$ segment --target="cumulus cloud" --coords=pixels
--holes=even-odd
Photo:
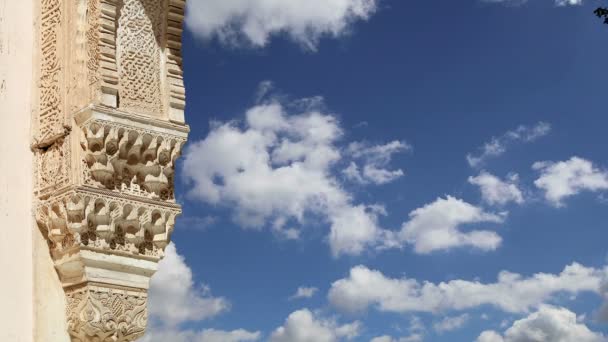
[[[335,342],[345,340],[351,340],[360,335],[361,323],[357,321],[348,324],[338,325],[334,320],[321,318],[316,317],[309,309],[303,309],[294,312],[289,315],[284,324],[273,332],[269,340],[271,342]]]
[[[310,223],[330,226],[327,239],[334,257],[344,254],[357,255],[370,248],[383,249],[412,245],[417,253],[428,253],[460,247],[470,247],[485,251],[495,250],[501,243],[501,238],[496,232],[485,230],[464,230],[462,226],[483,223],[501,223],[506,215],[490,213],[459,199],[449,196],[412,211],[400,231],[389,231],[378,225],[379,218],[387,214],[384,206],[374,203],[357,203],[353,195],[340,181],[338,168],[343,165],[362,163],[363,171],[356,170],[350,175],[361,184],[382,184],[392,180],[397,174],[402,175],[402,171],[388,168],[394,154],[412,149],[406,142],[398,141],[377,145],[359,142],[341,146],[343,131],[337,119],[324,108],[322,98],[304,99],[288,102],[267,95],[272,85],[263,84],[263,94],[257,98],[263,101],[246,111],[244,120],[213,124],[206,139],[190,143],[184,154],[183,178],[190,187],[189,196],[212,205],[223,205],[231,208],[234,220],[243,227],[258,229],[268,228],[288,239],[299,239],[301,229]]]
[[[501,223],[504,216],[486,212],[480,208],[448,195],[446,198],[439,198],[435,201],[413,211],[409,215],[409,219],[403,226],[399,235],[401,240],[413,245],[415,252],[425,254],[440,250],[445,250],[458,247],[468,246],[482,250],[495,250],[501,243],[501,237],[493,231],[479,230],[464,232],[459,229],[461,225],[486,222],[491,223]]]
[[[563,206],[563,199],[577,194],[584,191],[590,191],[595,192],[603,190],[608,190],[608,171],[601,170],[594,166],[592,162],[578,157],[573,157],[566,161],[554,162],[546,161],[533,163],[533,169],[540,172],[540,176],[534,183],[536,187],[542,190],[547,201],[558,207]]]
[[[482,2],[491,3],[499,3],[510,6],[519,6],[524,4],[528,2],[528,0],[481,0]],[[582,0],[554,0],[555,5],[558,6],[571,6],[582,5]]]
[[[356,161],[352,161],[348,167],[342,171],[349,180],[362,184],[376,184],[380,185],[392,182],[404,175],[404,171],[400,169],[391,170],[387,168],[394,154],[411,150],[411,146],[404,142],[400,141],[393,141],[383,145],[372,145],[362,142],[355,142],[350,144],[347,149],[347,153],[353,157]],[[358,163],[362,164],[361,168]]]
[[[261,336],[260,332],[251,332],[240,329],[232,331],[224,331],[212,329],[206,329],[201,331],[185,330],[179,329],[182,324],[190,322],[196,322],[211,318],[229,310],[229,302],[224,298],[211,296],[209,288],[205,286],[195,286],[192,276],[192,271],[185,262],[183,256],[179,255],[174,244],[170,243],[166,248],[165,257],[159,264],[159,270],[152,278],[150,283],[148,312],[150,317],[149,328],[143,342],[162,342],[166,341],[179,342],[244,342],[257,341]]]
[[[296,291],[291,297],[290,295],[290,299],[306,298],[310,298],[312,297],[318,292],[318,288],[314,287],[299,287]]]
[[[556,5],[559,6],[571,6],[582,5],[583,1],[581,0],[555,0]]]
[[[480,189],[484,201],[491,205],[504,205],[510,202],[514,202],[521,205],[524,201],[523,193],[518,186],[518,174],[510,174],[507,179],[503,181],[499,178],[483,170],[477,177],[469,177],[468,181],[470,184],[477,185]]]
[[[208,286],[195,286],[192,276],[192,271],[186,264],[184,258],[178,254],[174,244],[169,244],[166,249],[166,256],[159,264],[159,271],[151,278],[149,293],[149,313],[151,320],[159,322],[167,326],[175,326],[188,321],[200,321],[221,314],[229,309],[229,302],[224,298],[211,296]]]
[[[434,330],[440,334],[446,332],[453,331],[461,328],[468,322],[470,318],[468,314],[457,315],[459,316],[445,317],[441,321],[437,322],[433,325]]]
[[[248,342],[259,341],[261,337],[261,332],[251,332],[241,329],[230,331],[224,331],[212,329],[208,329],[200,331],[186,330],[181,331],[171,330],[156,330],[152,328],[151,332],[142,339],[142,342],[165,342],[169,341],[174,342]]]
[[[412,316],[410,320],[409,327],[407,328],[408,334],[407,336],[399,337],[394,337],[387,335],[379,336],[374,338],[369,342],[423,342],[426,331],[426,328],[423,323],[421,319],[417,316]]]
[[[479,337],[477,338],[475,342],[504,342],[504,340],[502,336],[498,333],[496,331],[492,331],[488,330],[481,333]]]
[[[477,342],[517,342],[540,341],[563,342],[603,342],[607,341],[606,337],[600,333],[593,332],[586,326],[578,322],[576,314],[567,309],[546,305],[541,305],[538,310],[527,317],[517,321],[502,335],[494,331],[485,331],[478,337]]]
[[[373,338],[370,342],[422,342],[424,339],[423,335],[419,334],[414,334],[406,337],[396,338],[390,337],[392,336],[385,335]]]
[[[506,132],[502,136],[493,138],[482,146],[477,153],[469,153],[466,158],[471,167],[480,167],[489,159],[499,156],[505,153],[510,146],[519,143],[527,143],[532,142],[550,133],[551,129],[551,125],[544,122],[540,122],[533,126],[528,126],[522,125],[513,130]]]
[[[192,142],[185,152],[183,172],[184,178],[191,186],[189,196],[213,205],[224,205],[233,208],[234,220],[243,227],[258,228],[270,227],[274,230],[295,238],[299,236],[298,230],[309,220],[314,219],[329,224],[328,241],[334,255],[347,254],[359,254],[369,247],[380,243],[384,234],[383,230],[378,224],[378,216],[386,214],[380,205],[355,203],[353,195],[344,188],[336,176],[337,163],[348,163],[348,157],[338,143],[344,133],[336,117],[323,109],[322,99],[316,98],[284,103],[276,99],[270,99],[256,105],[247,111],[243,122],[214,123],[210,133],[204,140]],[[390,158],[390,153],[385,153],[384,158]]]
[[[422,282],[404,277],[396,279],[387,277],[379,271],[360,266],[352,268],[348,277],[334,282],[327,296],[334,307],[346,312],[361,312],[372,306],[380,311],[401,313],[412,312],[424,312],[435,313],[456,310],[460,311],[486,305],[490,305],[508,313],[524,313],[550,300],[558,293],[577,294],[583,292],[599,293],[601,283],[606,272],[599,269],[585,267],[574,262],[558,274],[539,273],[528,277],[506,271],[500,272],[495,283],[485,283],[458,279],[440,283]]]
[[[188,2],[188,9],[186,13],[186,25],[197,36],[207,40],[217,38],[221,41],[232,45],[245,44],[256,47],[263,47],[269,42],[271,35],[284,34],[308,50],[316,50],[319,41],[323,36],[338,37],[348,33],[351,26],[354,22],[367,20],[377,11],[377,0],[294,0],[290,1],[280,0],[193,0]]]

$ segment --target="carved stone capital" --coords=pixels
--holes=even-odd
[[[91,250],[101,253],[156,260],[160,259],[173,231],[176,217],[181,213],[179,206],[162,204],[158,202],[143,202],[131,197],[124,196],[113,196],[114,194],[83,189],[78,189],[39,203],[36,215],[36,220],[40,229],[48,239],[51,250],[51,254],[55,260],[60,260],[65,255],[76,253],[82,249]]]
[[[78,342],[96,341],[103,342],[122,342],[133,341],[143,336],[145,332],[147,321],[147,293],[140,291],[108,288],[103,286],[87,285],[87,286],[66,290],[67,308],[68,331],[73,341]]]
[[[170,129],[161,121],[148,120],[145,124],[139,124],[130,120],[126,121],[117,114],[104,113],[93,110],[88,113],[88,118],[82,124],[80,128],[80,159],[82,167],[82,184],[121,193],[174,203],[175,199],[173,184],[175,163],[186,140],[187,131]]]

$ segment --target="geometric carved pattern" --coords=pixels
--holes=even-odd
[[[55,140],[53,144],[43,149],[36,149],[36,156],[35,174],[36,184],[36,195],[41,198],[48,197],[51,193],[60,189],[70,184],[69,170],[71,157],[69,139],[62,137]]]
[[[118,29],[118,59],[120,90],[120,108],[127,110],[160,116],[163,111],[162,105],[161,76],[161,46],[163,27],[164,0],[124,0],[120,14]]]
[[[168,243],[175,224],[175,219],[180,212],[179,206],[168,206],[118,197],[110,197],[92,192],[82,190],[67,193],[58,198],[53,198],[40,203],[37,212],[37,220],[39,227],[46,235],[50,245],[53,258],[59,260],[64,256],[80,249],[84,249],[119,255],[138,256],[153,260],[158,260],[164,256],[163,252]]]
[[[185,142],[185,138],[144,129],[126,126],[107,121],[96,120],[85,124],[82,128],[83,136],[81,140],[81,146],[83,150],[83,169],[84,184],[127,194],[146,197],[151,199],[175,202],[173,183],[175,163],[181,152],[181,147]]]
[[[100,76],[98,72],[100,65],[100,16],[101,14],[99,6],[99,0],[88,0],[87,5],[87,29],[86,33],[87,49],[86,48],[87,56],[88,80],[89,86],[97,84],[99,80]]]
[[[62,20],[62,4],[60,0],[41,0],[41,7],[40,37],[39,44],[41,52],[40,59],[39,92],[38,130],[35,140],[35,145],[40,146],[47,146],[53,143],[56,138],[65,135],[63,106],[61,86],[62,76],[62,63],[59,53],[59,43]]]
[[[101,342],[120,342],[133,341],[144,335],[147,321],[147,310],[146,305],[147,297],[146,293],[126,290],[107,289],[102,287],[89,286],[73,290],[67,290],[67,309],[68,331],[73,341],[78,342],[96,341]]]

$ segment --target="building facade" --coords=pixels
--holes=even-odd
[[[4,223],[0,230],[0,263],[6,276],[0,300],[1,341],[133,341],[144,335],[147,319],[147,291],[150,278],[155,272],[181,210],[175,199],[173,187],[176,161],[187,138],[189,129],[184,120],[185,95],[181,53],[181,38],[186,0],[0,0],[0,71],[1,151],[5,158],[0,179],[0,213]]]

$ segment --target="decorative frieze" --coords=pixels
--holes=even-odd
[[[130,196],[115,196],[102,192],[97,192],[83,189],[69,192],[42,202],[38,206],[36,220],[40,229],[44,232],[51,245],[51,253],[54,259],[58,259],[81,248],[98,251],[102,253],[140,257],[157,260],[163,256],[163,251],[168,243],[174,228],[175,220],[181,211],[178,205],[170,205],[160,202],[148,201],[144,202]]]
[[[63,12],[62,2],[58,0],[41,0],[40,11],[40,29],[39,33],[40,65],[38,90],[39,88],[37,131],[34,137],[34,146],[43,148],[52,144],[66,135],[65,115],[63,105],[62,85],[64,69],[59,50],[61,39]]]

